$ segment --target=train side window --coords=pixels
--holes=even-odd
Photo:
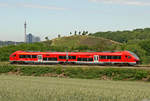
[[[118,59],[121,59],[121,56],[118,56]]]
[[[76,56],[69,56],[69,59],[76,59]]]
[[[77,61],[81,61],[81,58],[78,58]]]
[[[26,55],[23,55],[23,58],[26,58]]]
[[[82,58],[82,61],[87,61],[87,58]]]
[[[88,61],[93,61],[93,58],[88,58]]]
[[[72,59],[76,59],[76,56],[72,56]]]
[[[107,59],[112,59],[112,56],[107,56]]]
[[[93,58],[78,58],[77,61],[93,61]]]
[[[19,55],[19,58],[26,58],[25,55]]]
[[[59,56],[59,59],[66,59],[66,56]]]
[[[32,55],[32,58],[37,58],[37,55]]]
[[[48,58],[48,61],[57,61],[57,58]]]
[[[51,60],[56,61],[57,61],[57,58],[54,58]]]
[[[21,55],[19,55],[19,58],[23,58],[23,56]]]
[[[121,56],[112,56],[112,59],[121,59]]]
[[[131,59],[131,56],[128,56],[128,59]]]
[[[112,60],[113,59],[118,59],[118,56],[113,56]]]
[[[48,61],[51,61],[52,59],[53,58],[48,58]]]
[[[100,56],[100,59],[107,59],[107,56]]]
[[[26,58],[32,58],[32,56],[30,55],[26,55]]]
[[[43,58],[44,61],[47,61],[47,58]]]

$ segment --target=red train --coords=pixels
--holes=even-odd
[[[10,62],[13,63],[23,63],[28,64],[26,63],[39,64],[91,64],[108,65],[134,65],[138,64],[140,60],[138,56],[135,54],[129,51],[111,52],[30,52],[20,51],[16,51],[10,55]]]

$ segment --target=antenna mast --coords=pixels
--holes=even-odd
[[[25,33],[24,41],[26,44],[26,31],[27,25],[25,20],[24,27],[24,35]]]

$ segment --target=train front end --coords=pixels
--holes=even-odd
[[[130,51],[128,51],[132,56],[133,57],[135,62],[136,62],[136,65],[140,64],[141,62],[139,57],[134,53]]]
[[[19,60],[18,56],[18,52],[19,53],[23,51],[17,51],[13,53],[9,56],[9,60],[11,64],[12,62],[12,64],[17,62]]]

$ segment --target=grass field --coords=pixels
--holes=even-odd
[[[29,77],[23,76],[5,75],[1,75],[0,78],[0,101],[149,101],[150,99],[150,83],[144,82],[137,82],[117,81],[104,81],[96,80],[76,79],[60,78],[40,77],[33,77],[27,76]]]

